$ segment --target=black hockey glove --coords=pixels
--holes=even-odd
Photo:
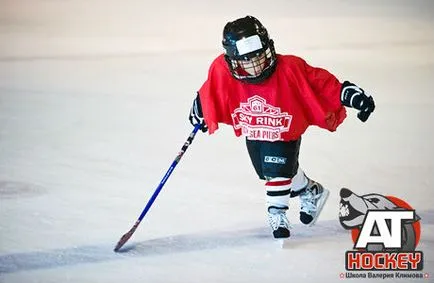
[[[200,100],[200,98],[199,93],[194,100],[193,103],[192,107],[190,111],[189,118],[190,123],[194,126],[195,126],[200,123],[202,132],[207,132],[208,129],[206,124],[205,123],[203,116]]]
[[[363,89],[352,83],[348,81],[345,81],[342,86],[341,95],[341,102],[344,106],[351,107],[360,111],[357,116],[363,123],[368,119],[370,115],[375,109],[375,104],[372,96],[367,96]]]

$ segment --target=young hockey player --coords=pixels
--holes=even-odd
[[[189,120],[194,125],[200,124],[203,132],[215,133],[219,123],[232,125],[236,136],[245,136],[247,149],[255,170],[261,180],[265,180],[266,200],[269,223],[273,231],[274,238],[286,238],[290,237],[289,224],[286,213],[289,207],[289,198],[299,196],[301,205],[300,221],[307,225],[313,225],[317,219],[329,193],[321,184],[307,177],[299,166],[298,159],[301,136],[311,124],[334,132],[347,116],[345,106],[359,110],[358,116],[364,123],[375,108],[373,98],[356,85],[347,81],[340,83],[335,76],[323,69],[311,66],[297,56],[276,54],[273,41],[269,37],[267,30],[255,17],[247,16],[225,24],[222,42],[225,52],[215,59],[209,69],[208,78],[199,90],[190,111]]]

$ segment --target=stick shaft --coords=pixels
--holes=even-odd
[[[139,225],[142,220],[148,212],[160,192],[168,179],[186,151],[192,142],[196,134],[201,126],[200,124],[196,125],[184,144],[181,149],[164,176],[143,210],[135,223],[131,229],[125,234],[121,238],[117,244],[114,250],[116,252],[126,243],[133,234]]]

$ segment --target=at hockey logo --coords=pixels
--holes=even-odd
[[[343,228],[351,231],[352,240],[354,241],[353,250],[345,252],[345,267],[347,271],[383,271],[387,270],[404,271],[419,271],[423,269],[423,253],[420,251],[415,251],[420,239],[420,218],[409,204],[398,198],[391,196],[385,196],[378,194],[368,194],[360,196],[348,189],[344,188],[340,190],[340,202],[339,219]]]
[[[401,249],[402,247],[403,238],[401,233],[402,229],[402,224],[407,222],[411,223],[415,221],[415,214],[414,210],[409,210],[401,211],[397,210],[393,211],[377,210],[369,210],[366,215],[362,227],[355,244],[354,248],[359,248],[368,249],[370,244],[381,244],[383,249]]]

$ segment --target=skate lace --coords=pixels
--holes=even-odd
[[[311,188],[307,188],[305,192],[301,194],[300,195],[301,206],[301,210],[307,213],[307,214],[311,214],[317,210],[317,206],[316,205],[317,199],[319,196],[319,194],[315,194],[312,192],[312,188],[314,187],[313,185]]]
[[[273,230],[277,230],[280,227],[284,227],[288,229],[289,229],[289,222],[284,212],[279,212],[275,213],[269,213],[268,216],[268,221]]]

